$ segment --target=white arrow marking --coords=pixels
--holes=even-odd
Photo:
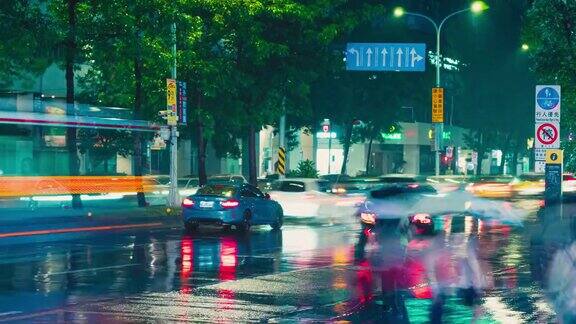
[[[415,66],[415,62],[418,62],[423,59],[423,57],[417,54],[417,53],[415,49],[416,48],[412,48],[411,52],[410,50],[411,58],[411,67],[413,67]]]
[[[405,54],[406,52],[405,61],[405,66],[408,66],[409,64],[409,55],[408,57],[409,49],[407,48],[405,48]]]
[[[401,48],[399,48],[396,53],[398,56],[398,62],[397,66],[400,67],[402,67],[402,56],[403,52]]]
[[[382,59],[383,67],[387,66],[386,65],[386,56],[388,53],[388,52],[384,47],[381,52],[382,56]]]
[[[366,52],[367,56],[367,66],[370,67],[371,65],[371,61],[372,53],[373,53],[371,49],[372,48],[368,48]]]
[[[358,50],[354,49],[356,48],[352,48],[348,51],[351,53],[355,55],[356,57],[356,66],[360,66],[360,56]]]

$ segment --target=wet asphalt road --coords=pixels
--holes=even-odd
[[[356,247],[360,231],[359,225],[349,221],[333,225],[288,221],[281,231],[272,231],[267,227],[255,228],[248,234],[239,234],[205,226],[198,233],[187,234],[179,227],[95,233],[71,239],[3,246],[0,253],[0,321],[28,323],[41,322],[121,323],[126,322],[230,322],[263,321],[276,322],[349,320],[355,322],[399,322],[397,314],[389,315],[379,301],[378,277],[359,258]],[[551,250],[565,243],[551,238],[559,235],[547,235],[533,212],[521,227],[482,223],[469,219],[463,220],[463,234],[478,236],[483,270],[490,274],[493,282],[482,299],[483,313],[479,322],[548,322],[554,320],[554,313],[544,297],[542,284]],[[431,299],[416,294],[403,291],[404,312],[403,319],[412,323],[428,322]],[[466,323],[474,316],[471,308],[463,305],[456,297],[451,296],[445,301],[445,322]],[[409,249],[418,250],[433,238],[419,237],[408,242]]]

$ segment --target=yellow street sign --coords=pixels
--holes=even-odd
[[[280,175],[285,175],[286,153],[285,148],[281,147],[280,147],[278,151],[278,161],[277,170]]]
[[[444,89],[442,88],[432,88],[432,122],[435,123],[443,123],[444,121]]]
[[[563,162],[563,150],[557,149],[547,149],[546,152],[546,163],[549,164],[562,164]]]
[[[176,84],[176,80],[172,79],[168,79],[166,80],[167,86],[166,95],[167,101],[167,105],[168,109],[175,110],[177,101],[176,94],[177,87]]]

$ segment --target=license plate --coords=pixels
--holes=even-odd
[[[200,207],[203,208],[212,208],[214,206],[214,202],[212,201],[200,201]]]

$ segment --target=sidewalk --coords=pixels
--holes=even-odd
[[[181,220],[179,210],[173,210],[169,213],[165,206],[153,206],[144,208],[125,206],[95,206],[76,210],[55,207],[41,208],[36,210],[22,209],[0,208],[0,245],[26,242],[31,241],[37,242],[47,239],[40,236],[60,236],[67,233],[82,233],[118,230],[167,227],[178,226]],[[55,237],[51,240],[59,238]]]

